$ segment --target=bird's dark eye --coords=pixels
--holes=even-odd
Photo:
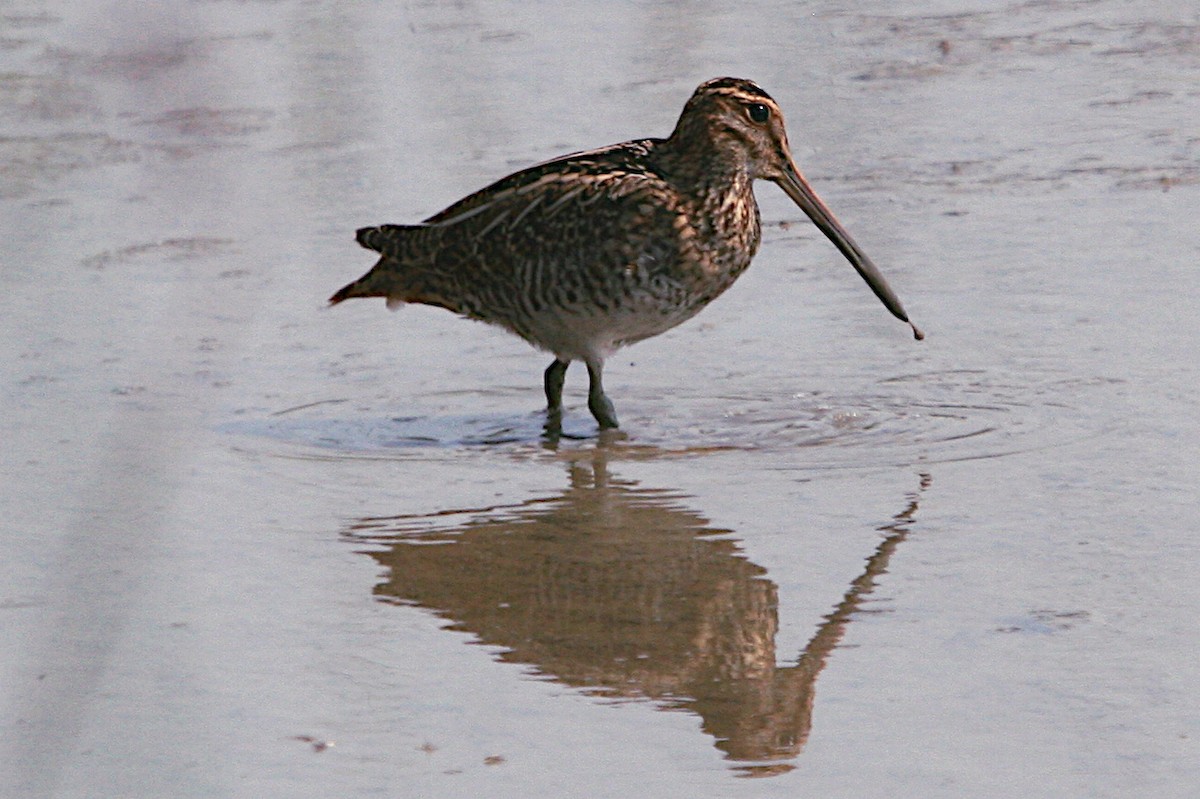
[[[768,107],[761,103],[754,103],[747,106],[747,111],[751,120],[756,123],[765,123],[768,119],[770,115]]]

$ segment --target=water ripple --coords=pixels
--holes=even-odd
[[[1100,410],[1111,405],[1095,401],[1095,395],[1121,383],[1107,378],[1008,379],[980,370],[942,370],[884,378],[868,390],[849,393],[678,395],[653,399],[625,398],[624,430],[599,436],[585,409],[570,407],[561,432],[548,432],[542,412],[521,413],[385,415],[360,408],[346,410],[341,399],[316,402],[220,426],[223,432],[300,446],[318,458],[426,457],[448,450],[492,448],[517,456],[571,453],[598,440],[616,456],[630,458],[698,455],[716,451],[765,451],[780,456],[785,468],[833,469],[993,458],[1056,446],[1103,434],[1113,422]]]

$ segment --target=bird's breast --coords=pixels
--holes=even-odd
[[[749,265],[759,246],[761,235],[759,212],[752,194],[740,192],[726,192],[681,212],[675,221],[680,244],[681,259],[684,269],[704,294],[719,293],[729,286]]]

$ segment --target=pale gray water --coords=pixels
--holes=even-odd
[[[0,8],[0,387],[0,795],[13,797],[650,796],[1188,797],[1200,782],[1198,421],[1200,245],[1200,14],[1190,2],[924,3],[919,13],[885,2],[707,5],[315,3],[63,4],[16,1]],[[543,441],[539,376],[549,359],[506,335],[437,310],[359,302],[324,311],[323,300],[372,261],[351,239],[357,225],[417,220],[511,170],[564,152],[668,131],[695,84],[723,73],[756,79],[784,106],[799,166],[883,270],[929,339],[917,345],[777,188],[761,185],[765,246],[747,276],[693,322],[615,356],[605,377],[627,437],[598,444],[579,366],[568,375],[567,438]]]

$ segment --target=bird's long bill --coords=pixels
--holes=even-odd
[[[888,284],[882,274],[820,199],[795,167],[790,164],[779,183],[782,189],[810,218],[813,222],[833,243],[847,259],[892,314],[912,327],[916,339],[921,340],[925,335],[910,321],[900,301]]]

